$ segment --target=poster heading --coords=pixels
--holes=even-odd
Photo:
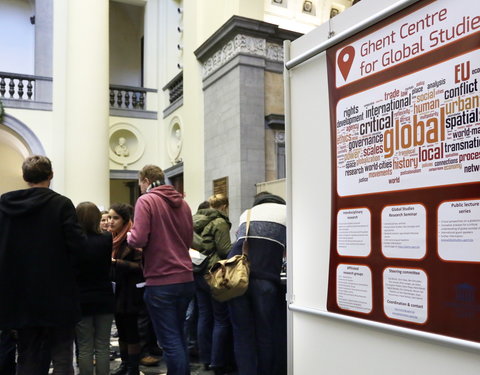
[[[356,41],[337,52],[336,61],[336,86],[340,87],[351,83],[397,65],[467,36],[480,30],[480,16],[466,15],[466,11],[471,5],[471,0],[455,0],[455,7],[444,8],[438,9],[436,2],[424,7],[408,16],[390,24],[384,28]]]

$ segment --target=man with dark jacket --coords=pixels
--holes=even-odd
[[[187,307],[195,292],[195,286],[193,280],[192,264],[189,252],[193,235],[192,215],[190,209],[180,193],[175,190],[172,186],[164,184],[164,173],[158,166],[147,165],[139,173],[139,183],[140,189],[143,194],[138,200],[135,207],[135,223],[127,240],[130,246],[143,249],[143,255],[144,275],[146,283],[144,297],[154,328],[158,340],[162,347],[169,375],[183,375],[190,374],[187,343],[183,331],[184,323]]]
[[[77,288],[71,259],[74,253],[81,250],[84,238],[79,227],[74,206],[69,199],[49,189],[53,174],[50,160],[44,156],[29,156],[22,165],[23,177],[31,188],[4,193],[0,198],[0,329],[16,329],[18,333],[18,358],[17,375],[39,375],[48,374],[50,361],[53,361],[54,374],[73,375],[73,344],[75,323],[80,320],[80,311]]]
[[[281,372],[275,369],[276,333],[282,329],[278,319],[281,284],[280,275],[286,248],[286,208],[285,201],[280,197],[263,191],[255,197],[254,205],[251,209],[249,230],[246,235],[247,210],[240,216],[240,225],[237,231],[237,240],[230,251],[229,258],[242,253],[242,245],[246,238],[249,245],[250,276],[248,290],[244,295],[233,299],[229,301],[230,315],[233,328],[235,357],[238,368],[238,375],[277,374]]]

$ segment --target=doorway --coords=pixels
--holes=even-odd
[[[134,206],[136,201],[140,195],[140,190],[138,186],[138,180],[128,179],[110,179],[110,203],[126,203]]]

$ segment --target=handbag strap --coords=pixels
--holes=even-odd
[[[248,257],[249,248],[248,239],[248,234],[249,230],[251,213],[251,209],[248,209],[247,211],[246,228],[246,232],[244,241],[242,245],[242,255],[244,255]]]

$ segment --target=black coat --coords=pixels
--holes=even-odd
[[[112,285],[110,278],[111,259],[112,247],[112,236],[109,232],[100,234],[88,234],[86,245],[79,254],[77,259],[78,269],[78,273],[77,280],[80,291],[80,300],[82,316],[102,314],[112,314],[114,311],[114,297]]]
[[[31,188],[7,193],[0,196],[0,329],[39,326],[55,326],[73,324],[80,319],[80,310],[77,286],[75,280],[75,274],[72,264],[72,255],[82,249],[85,239],[78,224],[74,206],[69,199],[47,188]]]
[[[120,249],[115,258],[117,261],[112,263],[112,280],[116,283],[115,290],[115,313],[130,314],[140,312],[144,306],[143,297],[143,292],[144,288],[137,288],[136,284],[144,282],[143,273],[141,266],[142,258],[142,251],[129,247],[126,240],[120,245]]]

